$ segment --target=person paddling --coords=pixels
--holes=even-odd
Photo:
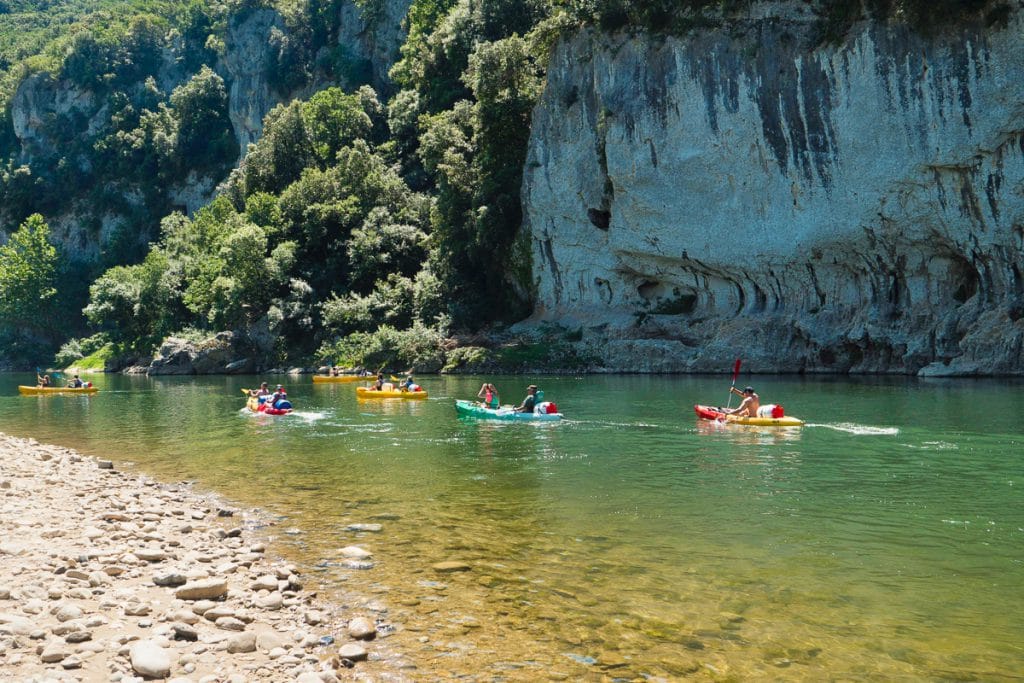
[[[742,391],[735,389],[735,387],[730,388],[730,392],[734,393],[743,397],[742,401],[738,407],[734,409],[726,409],[722,411],[728,415],[732,415],[738,417],[757,417],[760,404],[759,397],[751,386],[747,386]]]
[[[529,385],[527,389],[527,395],[523,401],[519,406],[514,407],[513,411],[520,413],[533,413],[536,403],[537,385]]]

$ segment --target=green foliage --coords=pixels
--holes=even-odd
[[[464,77],[476,98],[475,104],[459,103],[452,110],[421,119],[420,155],[427,170],[439,176],[437,208],[432,221],[435,242],[434,269],[458,304],[451,310],[457,324],[473,326],[494,318],[495,309],[519,318],[525,309],[507,284],[504,275],[521,220],[520,189],[532,107],[541,87],[538,70],[523,38],[513,37],[477,46]]]
[[[419,372],[434,372],[444,366],[444,336],[440,330],[417,322],[406,330],[399,330],[384,324],[372,332],[358,332],[333,343],[322,345],[316,355],[319,360],[341,366],[375,368],[381,367],[394,368],[413,368]]]
[[[0,323],[7,333],[29,338],[52,329],[53,323],[51,305],[57,293],[54,286],[57,273],[58,258],[56,248],[49,242],[50,228],[40,214],[33,214],[10,237],[8,243],[0,247]]]
[[[90,301],[83,312],[93,327],[105,333],[112,341],[124,343],[138,350],[146,350],[172,331],[182,316],[180,283],[180,273],[176,272],[165,252],[159,249],[152,249],[141,264],[130,266],[117,266],[106,271],[90,288]]]
[[[171,94],[170,103],[177,125],[177,143],[175,152],[182,165],[203,169],[222,167],[238,154],[238,147],[228,115],[228,95],[223,79],[206,65],[185,84],[176,88]]]
[[[114,345],[110,343],[109,336],[103,333],[99,333],[89,337],[72,339],[61,346],[55,357],[56,366],[63,369],[74,367],[81,370],[102,370],[105,366],[106,360],[114,355]]]
[[[471,372],[478,370],[489,370],[493,365],[493,353],[487,348],[476,346],[457,347],[447,354],[445,364],[442,369],[442,373]]]
[[[366,139],[372,128],[372,121],[364,109],[358,95],[347,95],[339,88],[328,88],[313,95],[302,107],[302,116],[314,151],[322,165],[333,161],[341,148],[353,144],[356,139]]]
[[[241,178],[244,184],[240,191],[245,195],[257,192],[277,194],[300,177],[304,169],[313,164],[314,152],[303,115],[302,103],[297,100],[287,104],[276,105],[268,114],[264,121],[264,135],[258,144],[250,147],[243,164]]]

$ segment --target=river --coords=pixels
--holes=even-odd
[[[526,384],[535,380],[568,418],[557,424],[486,423],[455,416],[454,399],[475,397],[481,377],[422,377],[428,401],[357,401],[351,384],[313,385],[308,377],[268,378],[286,383],[297,413],[278,419],[246,412],[239,389],[257,383],[253,377],[155,378],[93,375],[101,393],[91,397],[19,397],[15,385],[35,381],[31,375],[0,376],[0,430],[128,463],[165,481],[194,480],[198,485],[281,516],[285,551],[347,603],[369,595],[359,609],[372,609],[397,629],[386,642],[408,677],[476,680],[750,678],[797,680],[898,678],[1016,680],[1024,665],[1024,381],[751,377],[764,402],[778,402],[809,423],[802,429],[775,430],[697,423],[691,404],[725,402],[729,379],[687,376],[495,377],[504,402],[521,400]],[[338,549],[356,544],[374,553],[369,570],[347,567]],[[431,565],[446,561],[465,562],[471,571],[439,574]],[[349,530],[351,524],[380,524],[379,532]]]

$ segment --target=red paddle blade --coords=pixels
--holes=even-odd
[[[734,365],[732,379],[734,384],[738,376],[741,364],[741,359],[737,358]]]

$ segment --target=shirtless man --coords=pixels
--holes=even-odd
[[[754,391],[753,387],[747,386],[742,392],[732,387],[730,391],[743,397],[743,400],[737,408],[723,411],[728,414],[740,417],[756,417],[760,406],[759,397]]]

